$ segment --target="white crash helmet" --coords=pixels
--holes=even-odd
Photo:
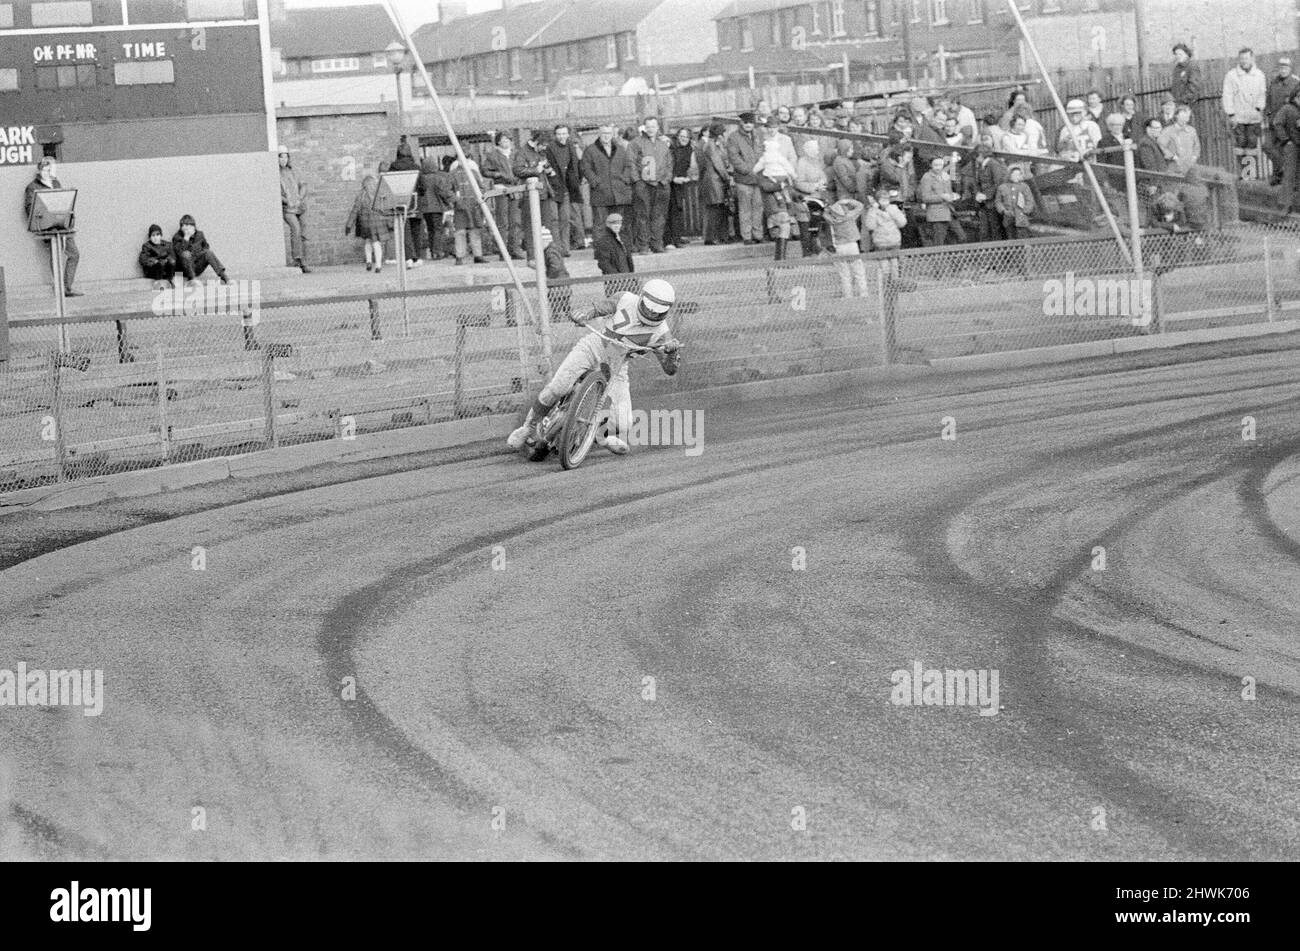
[[[675,302],[675,291],[669,283],[662,279],[652,279],[644,285],[637,305],[637,316],[641,323],[648,325],[658,325],[664,320]]]

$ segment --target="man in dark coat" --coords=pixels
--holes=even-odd
[[[708,140],[701,152],[701,201],[705,209],[704,244],[711,245],[726,243],[729,237],[728,221],[731,191],[731,179],[726,152],[725,126],[721,123],[715,123],[710,127]]]
[[[1300,87],[1285,104],[1272,116],[1272,147],[1278,156],[1274,161],[1275,176],[1280,187],[1283,201],[1288,210],[1297,204],[1296,190],[1300,182],[1300,104]]]
[[[38,163],[36,177],[26,185],[24,199],[24,219],[29,219],[36,191],[58,189],[63,188],[56,176],[57,168],[54,157],[45,156]],[[78,297],[83,295],[72,288],[79,260],[79,252],[74,236],[69,233],[64,240],[65,255],[64,276],[65,297]]]
[[[602,274],[609,275],[633,274],[635,270],[632,253],[622,238],[623,216],[617,212],[608,214],[604,226],[598,231],[594,244],[595,260]],[[606,296],[611,297],[634,289],[631,279],[605,281]]]
[[[446,237],[447,218],[454,210],[455,190],[451,174],[434,158],[427,158],[421,165],[421,174],[417,184],[418,206],[425,223],[429,255],[432,260],[441,260],[448,256]]]
[[[523,143],[513,157],[513,170],[519,182],[525,182],[530,178],[538,178],[539,196],[543,226],[549,229],[554,227],[555,223],[551,215],[553,189],[550,184],[550,177],[546,174],[549,164],[543,152],[542,140],[543,133],[532,133],[527,141]],[[523,226],[523,245],[531,260],[534,254],[531,223]]]
[[[672,175],[672,164],[669,140],[661,134],[658,118],[648,115],[643,121],[643,132],[628,145],[629,157],[635,171],[634,194],[635,224],[633,243],[637,252],[663,253]]]
[[[634,179],[627,148],[618,142],[612,125],[602,125],[598,137],[583,153],[581,164],[581,173],[588,183],[590,190],[590,200],[594,225],[606,221],[609,215],[616,212],[621,216],[625,216],[631,208],[633,197],[632,183]]]
[[[580,189],[580,177],[577,160],[569,140],[570,130],[565,124],[555,126],[552,139],[543,152],[548,165],[548,175],[551,194],[548,199],[550,224],[555,245],[562,257],[570,256],[570,207],[574,191]]]
[[[998,189],[1008,178],[1007,166],[993,155],[992,136],[986,135],[981,138],[966,168],[963,184],[966,199],[975,206],[979,241],[1000,241],[1006,238],[1001,215],[994,206]]]
[[[1169,165],[1169,160],[1158,140],[1164,128],[1160,118],[1152,117],[1146,120],[1142,137],[1138,140],[1135,158],[1137,188],[1142,206],[1149,216],[1154,214],[1154,204],[1164,185],[1164,180],[1142,175],[1143,172],[1167,172]]]
[[[493,199],[493,214],[512,258],[518,260],[525,259],[522,248],[523,230],[523,203],[519,195],[500,195]],[[481,171],[490,187],[513,186],[520,184],[513,167],[513,141],[508,133],[501,132],[496,135],[494,146],[486,150],[482,158]]]
[[[173,247],[178,265],[187,281],[193,281],[210,266],[224,284],[228,284],[229,280],[226,269],[208,243],[202,231],[197,229],[195,219],[187,214],[180,219],[179,228],[172,240]]]
[[[727,138],[726,153],[727,163],[732,171],[732,178],[736,195],[740,235],[745,244],[758,244],[766,234],[763,212],[762,194],[753,168],[763,151],[760,140],[755,133],[755,118],[753,113],[747,112],[740,115],[740,127]]]
[[[1263,129],[1265,140],[1264,150],[1271,160],[1273,171],[1270,183],[1275,186],[1283,184],[1285,162],[1282,153],[1287,140],[1277,136],[1274,130],[1276,126],[1276,118],[1292,101],[1293,96],[1300,88],[1300,79],[1295,76],[1292,70],[1292,60],[1288,57],[1283,57],[1278,60],[1278,72],[1268,85]]]
[[[1202,85],[1200,65],[1192,61],[1192,51],[1186,43],[1177,43],[1172,50],[1175,60],[1172,70],[1170,91],[1176,103],[1194,106],[1201,93]]]
[[[422,263],[420,245],[424,223],[419,211],[417,205],[409,209],[406,217],[405,250],[408,268]],[[388,170],[396,172],[407,171],[419,171],[420,167],[414,157],[413,150],[405,135],[401,135],[396,157]]]

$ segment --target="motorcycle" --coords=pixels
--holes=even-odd
[[[538,462],[546,460],[552,452],[557,452],[563,470],[577,469],[588,456],[596,438],[612,375],[608,361],[602,361],[598,366],[585,372],[568,392],[550,410],[537,427],[537,437],[525,443],[523,450],[529,461]],[[607,337],[605,339],[629,350],[666,353],[662,347],[638,347]],[[587,329],[598,331],[591,323],[581,323]]]

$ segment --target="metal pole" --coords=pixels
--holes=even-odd
[[[545,373],[549,376],[553,369],[549,302],[544,255],[541,236],[542,224],[540,201],[540,182],[536,179],[531,177],[528,181],[528,197],[534,256],[534,263],[537,273],[538,307],[538,327],[542,337],[542,347]]]
[[[394,222],[397,257],[403,316],[404,336],[409,336],[409,316],[407,274],[407,264],[405,244],[406,210],[405,206],[398,206],[394,213]]]
[[[167,420],[167,381],[162,344],[158,342],[155,347],[157,378],[157,404],[160,439],[164,462],[170,464],[172,460],[169,426]]]
[[[70,349],[66,325],[66,300],[64,291],[66,238],[61,232],[55,232],[50,242],[55,295],[56,315],[58,322],[58,345],[60,353],[68,353]]]
[[[449,138],[462,168],[468,172],[468,161],[459,138],[454,129],[408,30],[390,0],[384,0],[384,7],[390,19],[411,55]],[[483,211],[487,223],[503,261],[510,273],[521,300],[529,312],[530,320],[534,316],[521,277],[509,252],[506,242],[501,233],[489,202],[485,199],[474,174],[465,174],[470,188]]]
[[[275,448],[278,444],[275,424],[274,363],[273,348],[269,346],[263,350],[263,363],[262,368],[265,423],[265,437],[268,450]]]
[[[1045,65],[1022,17],[1016,0],[1007,0],[1008,6],[1040,73],[1066,128],[1071,130],[1071,137],[1075,136],[1068,115]],[[1130,266],[1133,262],[1133,257],[1124,240],[1117,221],[1107,201],[1090,163],[1082,160],[1081,153],[1081,162],[1085,175],[1100,203],[1108,223],[1126,261]],[[1079,141],[1075,138],[1076,147]]]
[[[64,430],[62,387],[61,386],[61,352],[51,353],[51,407],[55,428],[55,447],[57,466],[57,480],[61,482],[67,479],[65,468],[66,464],[66,446]]]
[[[1133,319],[1133,326],[1147,328],[1152,318],[1145,305],[1145,296],[1142,292],[1144,287],[1144,272],[1141,245],[1141,225],[1134,153],[1136,149],[1135,143],[1130,139],[1125,139],[1123,143],[1123,155],[1129,216],[1130,238],[1132,246],[1133,267],[1139,292],[1137,296],[1137,315]]]
[[[1271,243],[1269,237],[1265,234],[1264,241],[1264,259],[1266,303],[1266,320],[1271,324],[1275,319],[1275,297],[1272,268],[1271,253]]]

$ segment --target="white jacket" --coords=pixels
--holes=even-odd
[[[1262,122],[1262,113],[1266,103],[1267,89],[1267,81],[1261,68],[1256,65],[1247,73],[1238,66],[1229,71],[1224,77],[1222,99],[1224,112],[1238,124],[1256,124]]]

